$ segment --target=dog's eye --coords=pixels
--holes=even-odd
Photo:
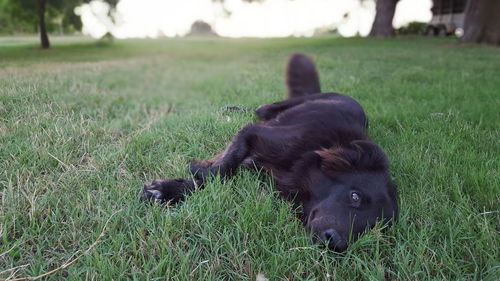
[[[351,201],[356,203],[359,202],[360,202],[361,198],[360,194],[356,192],[352,192],[351,195]]]

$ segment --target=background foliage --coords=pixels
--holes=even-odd
[[[37,0],[0,0],[0,34],[25,33],[34,33],[38,32]],[[49,0],[47,4],[46,18],[48,31],[54,33],[73,33],[81,30],[82,23],[79,16],[74,13],[74,8],[83,1],[76,0]]]

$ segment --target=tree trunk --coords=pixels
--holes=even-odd
[[[392,23],[393,18],[395,13],[396,5],[399,0],[378,0],[376,3],[376,15],[369,35],[373,37],[391,37],[395,35],[394,29]]]
[[[45,11],[46,1],[48,0],[37,0],[37,10],[39,21],[39,27],[41,43],[41,48],[44,49],[48,49],[50,46],[50,44],[47,32],[45,20]]]
[[[500,46],[500,16],[497,15],[500,10],[500,0],[469,0],[467,6],[465,13],[464,34],[460,41],[467,43],[485,43]]]

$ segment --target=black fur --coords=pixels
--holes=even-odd
[[[347,96],[336,93],[320,93],[319,79],[313,62],[305,55],[295,54],[290,59],[287,70],[287,83],[289,90],[289,98],[283,101],[260,106],[255,112],[261,121],[247,125],[238,132],[224,151],[210,160],[194,162],[189,167],[201,186],[205,178],[218,174],[225,178],[233,176],[239,166],[249,164],[262,168],[272,175],[282,196],[301,207],[300,216],[307,228],[311,230],[316,240],[325,241],[333,250],[342,251],[364,231],[374,226],[379,219],[388,222],[398,215],[397,192],[389,174],[387,157],[381,148],[370,140],[366,134],[367,120],[363,109],[358,102]],[[167,179],[165,184],[158,182],[144,188],[140,199],[156,198],[165,201],[171,200],[177,201],[183,198],[185,194],[194,191],[194,184],[187,184],[188,180],[173,181]]]

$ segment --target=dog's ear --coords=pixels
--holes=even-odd
[[[388,165],[389,165],[387,157],[381,148],[376,144],[370,141],[362,140],[357,140],[344,147],[336,147],[328,149],[316,151],[315,153],[321,157],[321,163],[320,167],[323,172],[336,172],[351,170],[372,170],[370,171],[384,170],[388,169]]]
[[[296,161],[290,170],[281,170],[271,171],[276,182],[276,189],[279,190],[281,195],[288,200],[295,202],[300,202],[308,199],[309,197],[308,183],[310,174],[309,173],[310,169],[320,168],[321,162],[321,157],[316,153],[311,151],[305,153],[301,156],[300,160]]]
[[[286,81],[288,89],[288,93],[289,97],[296,97],[305,95],[310,94],[320,93],[321,92],[319,80],[315,65],[311,59],[305,55],[301,54],[293,54],[289,60],[287,68],[286,77]]]

